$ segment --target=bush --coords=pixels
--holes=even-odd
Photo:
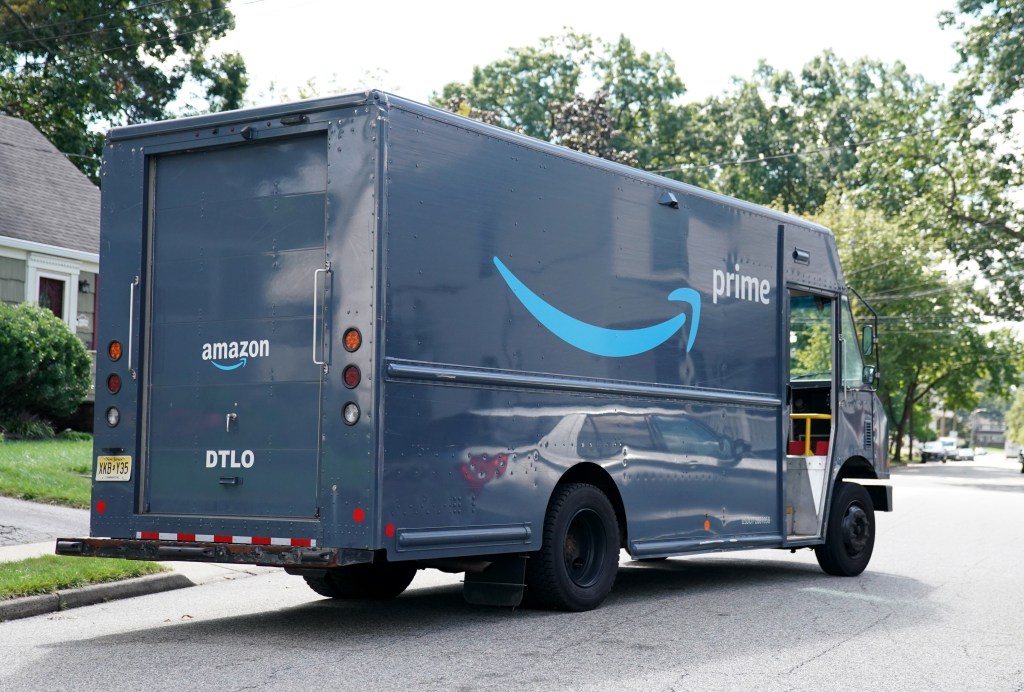
[[[32,418],[21,418],[19,419],[7,420],[0,422],[0,428],[6,437],[12,440],[38,440],[53,439],[55,435],[51,426],[47,422]]]
[[[94,439],[90,433],[72,430],[64,430],[57,435],[58,439],[69,441],[81,441],[90,442]]]
[[[41,417],[49,418],[69,415],[88,394],[90,381],[90,360],[83,345],[64,323],[45,308],[28,304],[13,306],[0,303],[0,385],[0,419]]]

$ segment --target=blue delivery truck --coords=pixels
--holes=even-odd
[[[857,328],[832,233],[800,219],[512,133],[378,91],[114,129],[108,136],[102,170],[102,281],[90,537],[59,539],[58,554],[281,566],[329,598],[397,597],[423,567],[465,574],[464,593],[472,603],[516,605],[526,595],[543,607],[579,611],[599,606],[612,589],[622,549],[634,560],[756,548],[813,548],[825,573],[851,576],[866,569],[875,539],[874,511],[891,511],[885,416],[875,395],[874,325]]]

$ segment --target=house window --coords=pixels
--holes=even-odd
[[[60,319],[64,319],[64,305],[65,283],[63,280],[46,277],[40,277],[39,282],[38,304],[42,307],[49,309]]]

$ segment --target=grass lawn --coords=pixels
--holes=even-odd
[[[0,562],[0,600],[38,594],[50,593],[57,590],[79,587],[89,584],[114,581],[166,571],[167,567],[151,562],[50,555],[11,562]]]
[[[0,443],[0,494],[21,499],[81,508],[89,508],[91,488],[92,441],[47,440],[43,441],[7,441]]]

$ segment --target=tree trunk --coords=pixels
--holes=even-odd
[[[910,383],[907,388],[900,417],[896,427],[894,462],[899,463],[901,460],[903,437],[907,429],[914,405],[914,395],[916,388],[916,383]],[[913,435],[913,430],[911,429],[909,434]]]

